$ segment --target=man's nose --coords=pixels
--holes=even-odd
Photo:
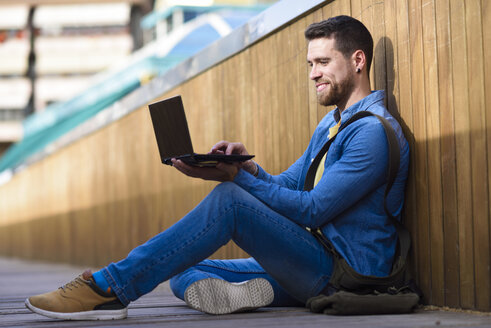
[[[313,65],[311,69],[310,74],[309,76],[311,80],[315,80],[321,77],[322,74],[318,71],[316,65]]]

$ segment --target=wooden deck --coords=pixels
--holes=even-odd
[[[313,314],[302,308],[266,308],[250,313],[235,314],[218,316],[203,314],[187,307],[184,302],[174,297],[170,291],[167,283],[163,283],[157,289],[130,305],[128,318],[124,320],[108,321],[88,321],[78,322],[54,320],[32,313],[24,307],[24,299],[28,296],[52,290],[71,280],[81,272],[84,268],[55,264],[28,262],[12,259],[0,258],[0,327],[138,327],[145,326],[152,327],[156,326],[175,327],[251,327],[341,327],[345,328],[356,327],[464,327],[491,327],[491,314],[479,314],[445,311],[422,311],[409,315],[359,316],[344,317]]]

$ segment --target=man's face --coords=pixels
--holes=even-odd
[[[311,67],[310,79],[314,81],[317,92],[318,103],[324,106],[334,105],[344,106],[352,93],[354,86],[354,72],[349,60],[344,57],[342,53],[336,50],[335,41],[333,38],[321,38],[311,40],[308,45],[307,61]]]

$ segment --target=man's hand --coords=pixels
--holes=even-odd
[[[242,143],[236,142],[235,143],[226,141],[220,141],[212,147],[210,153],[215,153],[224,154],[231,155],[229,154],[249,155],[245,147]],[[241,168],[245,170],[251,174],[255,173],[257,169],[257,166],[255,162],[251,160],[249,160],[241,163],[237,163],[237,167]]]
[[[232,181],[241,168],[252,174],[256,172],[257,168],[256,164],[251,159],[240,164],[239,162],[231,164],[220,162],[214,167],[200,167],[188,165],[180,160],[172,159],[173,166],[185,175],[192,177],[222,182],[227,181]],[[245,147],[242,143],[234,143],[226,141],[221,141],[213,146],[209,154],[224,154],[231,155],[229,154],[249,155]]]
[[[236,165],[219,162],[215,167],[200,167],[188,165],[180,160],[172,159],[173,166],[185,175],[196,178],[200,178],[206,180],[210,180],[222,182],[228,181],[232,181],[237,173],[238,173],[239,167]]]

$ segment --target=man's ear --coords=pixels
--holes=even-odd
[[[352,57],[352,61],[354,66],[355,71],[358,73],[362,71],[366,66],[366,58],[365,53],[361,50],[357,50],[353,53]]]

